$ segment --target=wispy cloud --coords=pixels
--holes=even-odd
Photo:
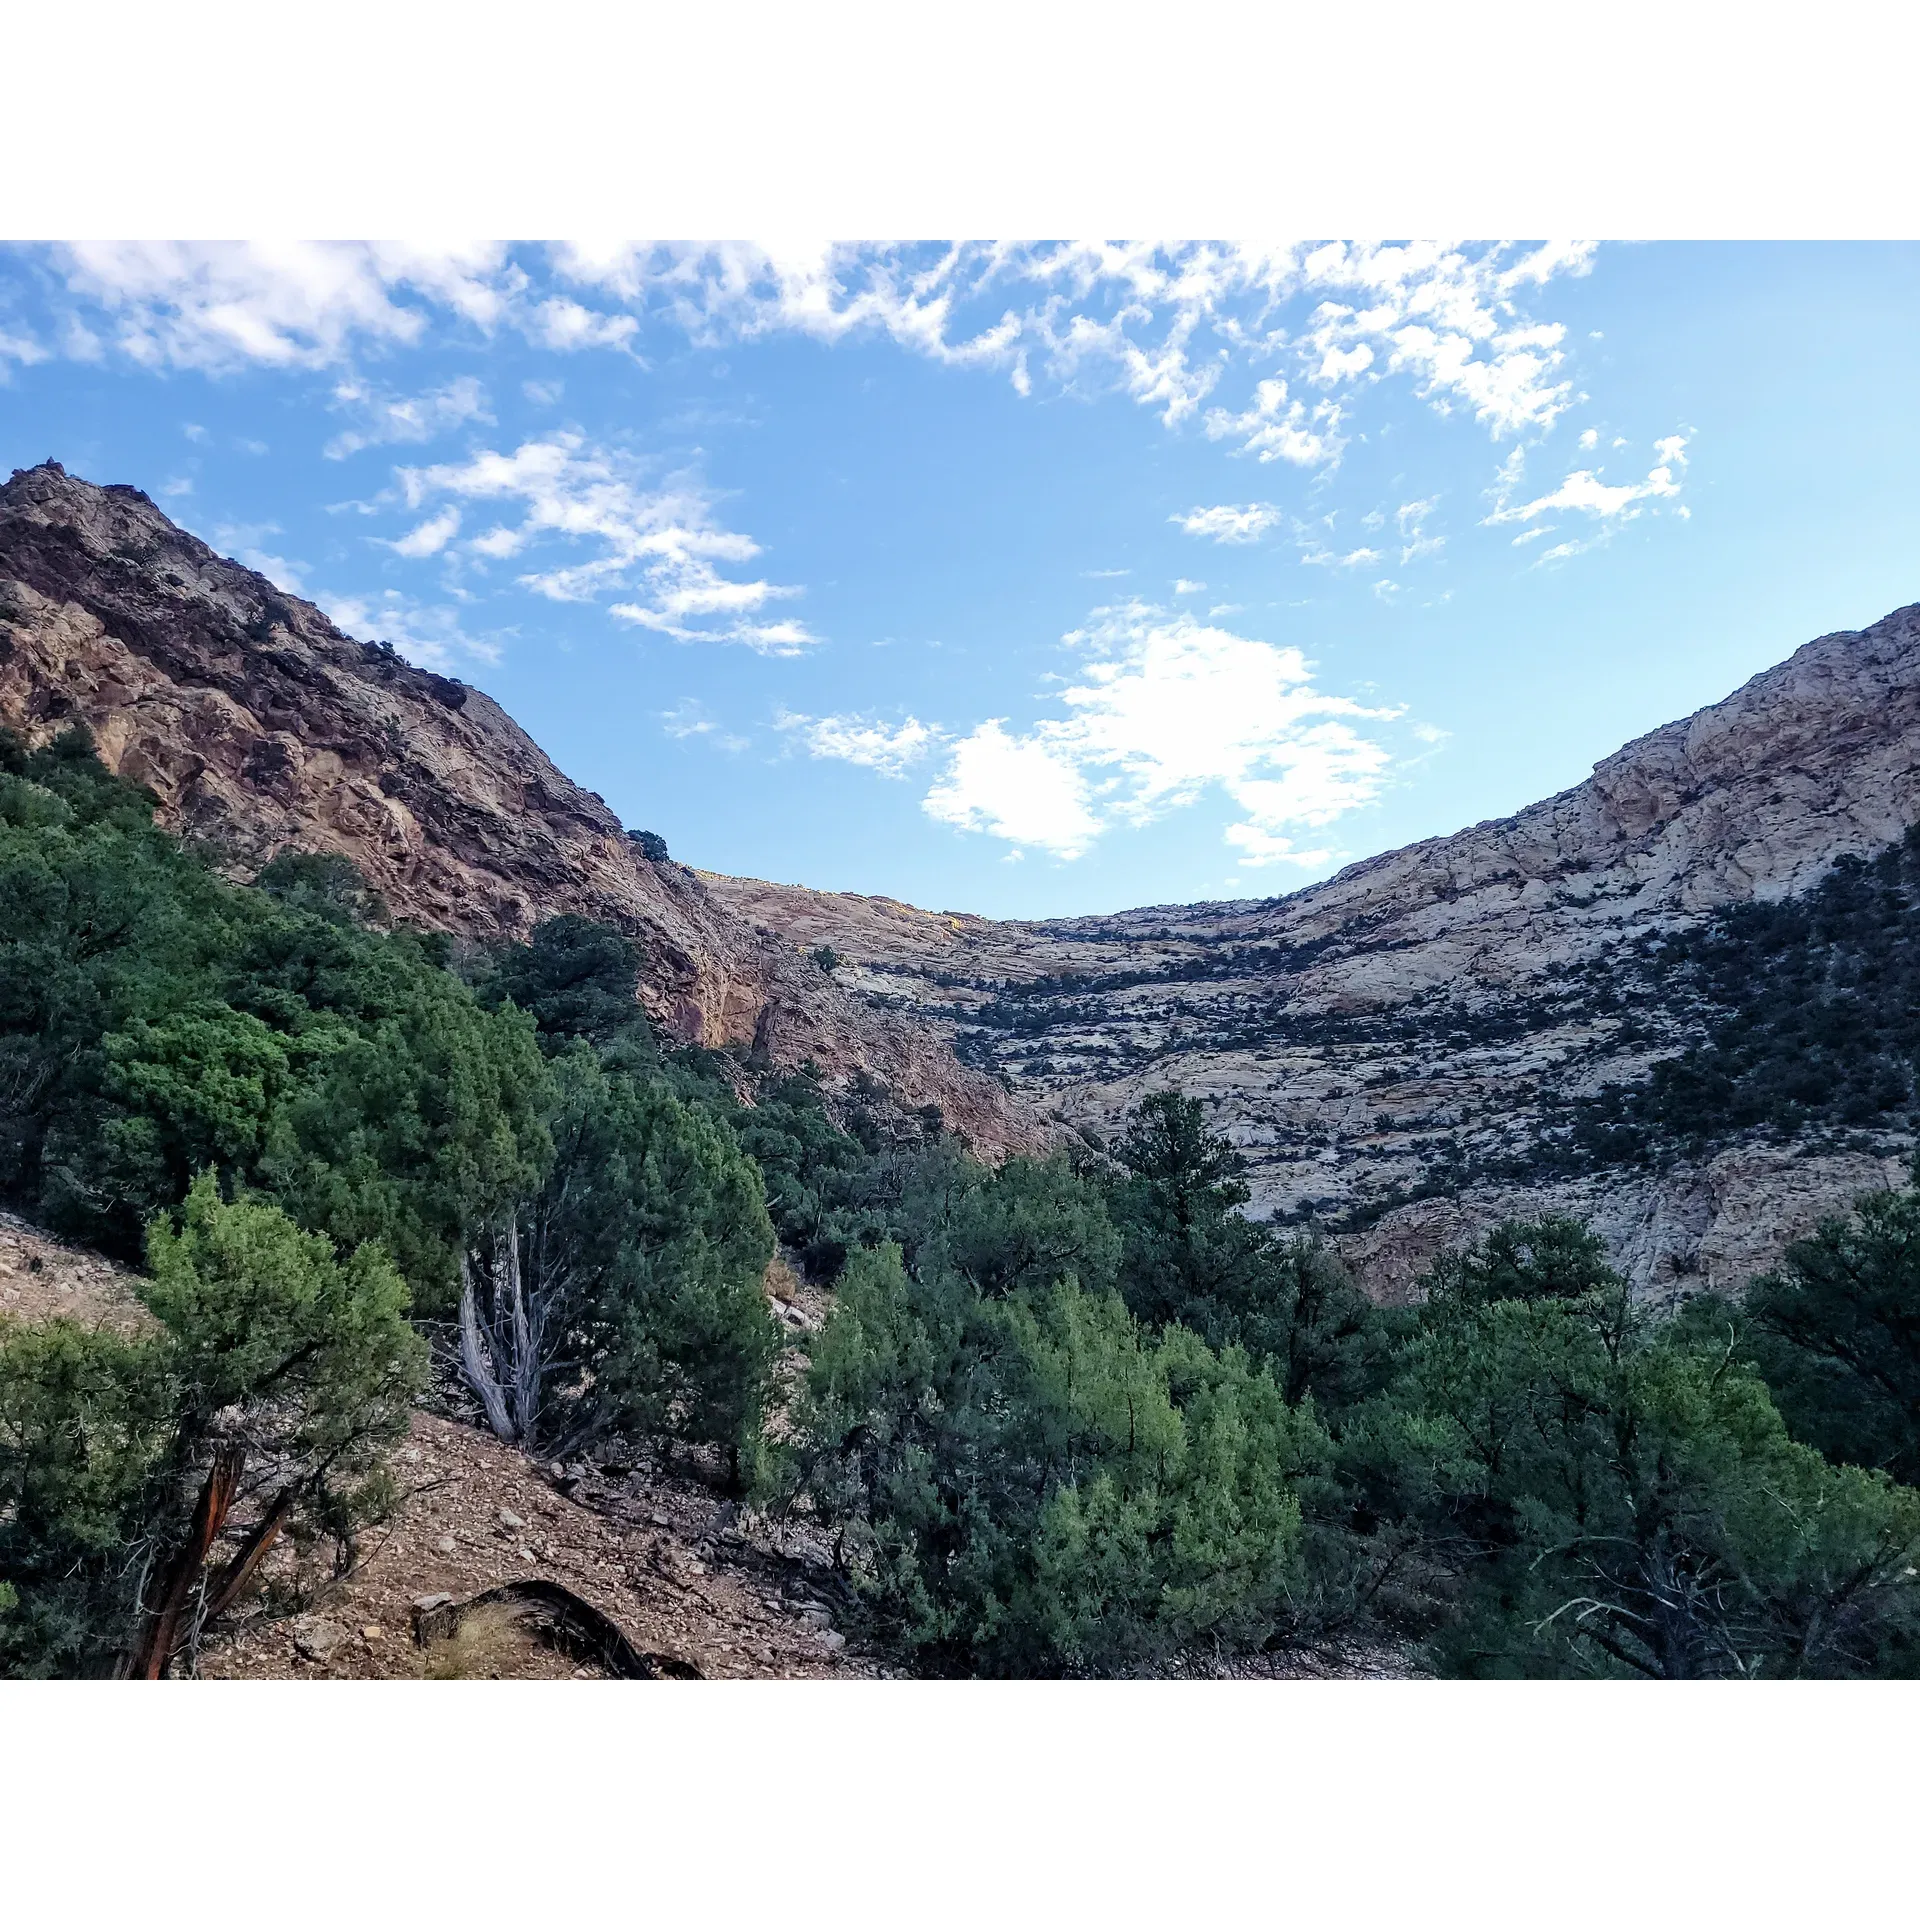
[[[284,532],[278,523],[267,521],[255,523],[221,522],[211,530],[208,541],[220,551],[236,558],[244,565],[261,574],[286,591],[298,594],[305,594],[308,565],[268,550],[267,543]]]
[[[246,365],[325,367],[342,363],[354,342],[390,345],[418,344],[438,316],[449,314],[486,328],[498,323],[510,298],[506,249],[490,244],[432,247],[393,243],[249,242],[245,243],[81,242],[52,250],[69,292],[99,314],[116,347],[139,364],[222,371]]]
[[[722,575],[720,567],[746,565],[761,554],[753,538],[718,526],[712,501],[703,489],[688,479],[657,489],[645,486],[635,462],[571,430],[524,442],[509,452],[485,450],[464,461],[398,471],[402,495],[415,508],[439,499],[507,508],[507,515],[462,542],[461,554],[484,564],[568,547],[587,556],[518,574],[519,584],[557,601],[587,601],[622,590],[631,596],[611,604],[614,617],[680,640],[732,642],[774,655],[801,652],[819,639],[798,620],[761,618],[771,602],[798,594],[800,588]],[[435,538],[446,521],[444,512],[408,537]]]
[[[798,737],[812,757],[837,760],[876,771],[889,778],[900,778],[946,737],[942,729],[925,724],[910,714],[894,724],[863,715],[849,714],[817,718],[799,713],[781,712],[775,726]]]
[[[1340,432],[1342,410],[1336,402],[1319,401],[1310,410],[1304,402],[1290,397],[1286,381],[1278,377],[1260,380],[1251,405],[1241,412],[1213,408],[1205,417],[1204,427],[1208,439],[1240,441],[1237,452],[1254,454],[1262,463],[1280,460],[1302,467],[1326,466],[1337,462],[1346,443]]]
[[[1395,511],[1396,524],[1402,543],[1398,562],[1403,566],[1438,553],[1446,546],[1445,536],[1427,531],[1427,523],[1438,505],[1438,496],[1402,503]]]
[[[828,341],[871,332],[948,363],[996,366],[1026,393],[1041,375],[1072,391],[1115,386],[1175,427],[1192,418],[1238,367],[1280,354],[1292,358],[1298,377],[1328,393],[1401,376],[1443,412],[1465,407],[1496,436],[1548,426],[1570,402],[1562,326],[1529,314],[1526,302],[1555,279],[1588,271],[1594,249],[1581,242],[1532,247],[1338,243],[1291,246],[1075,242],[1033,245],[759,247],[631,245],[559,249],[559,271],[583,287],[667,317],[698,341],[720,342],[790,330]],[[1209,428],[1263,457],[1316,465],[1338,456],[1339,403],[1292,396],[1285,378],[1267,378],[1246,403],[1216,407]],[[1281,321],[1296,306],[1303,318],[1291,331]]]
[[[1602,542],[1617,528],[1681,495],[1690,434],[1676,433],[1654,442],[1656,464],[1639,481],[1612,483],[1605,480],[1601,469],[1578,469],[1566,475],[1552,490],[1528,499],[1517,498],[1524,480],[1524,453],[1517,447],[1501,468],[1492,491],[1492,508],[1481,523],[1490,526],[1519,525],[1528,529],[1513,540],[1516,547],[1557,529],[1532,524],[1563,514],[1577,514],[1598,525],[1591,537],[1571,539],[1542,552],[1536,564],[1569,557]]]
[[[700,739],[724,752],[735,753],[746,750],[752,744],[746,737],[729,731],[709,715],[700,701],[690,698],[659,714],[662,730],[672,738],[681,740]]]
[[[449,506],[427,520],[422,522],[406,535],[387,543],[395,553],[408,558],[430,557],[443,551],[460,528],[461,516],[457,508]]]
[[[1175,514],[1169,518],[1190,535],[1211,539],[1223,544],[1251,544],[1286,518],[1276,506],[1257,502],[1243,506],[1221,505],[1194,509],[1184,515]]]
[[[323,597],[319,605],[342,631],[364,642],[385,642],[413,664],[446,674],[474,661],[495,665],[500,657],[499,645],[492,640],[470,636],[463,630],[456,609],[443,605],[423,604],[391,588],[375,595]]]
[[[424,443],[467,423],[492,424],[484,390],[478,379],[465,375],[427,393],[410,397],[378,392],[359,379],[343,379],[334,388],[332,404],[336,410],[352,415],[357,423],[328,441],[323,451],[328,459],[343,459],[364,448],[385,444]]]
[[[1573,242],[1539,247],[1337,243],[1288,246],[1088,242],[1032,244],[758,246],[635,244],[512,249],[485,243],[84,243],[45,251],[65,289],[67,331],[152,366],[339,366],[360,351],[418,344],[443,321],[485,334],[512,327],[542,351],[635,350],[646,326],[666,325],[706,347],[786,333],[828,342],[876,336],[945,365],[998,370],[1020,391],[1120,392],[1178,429],[1190,422],[1260,459],[1320,468],[1338,460],[1354,399],[1382,381],[1402,379],[1440,412],[1466,411],[1497,438],[1541,432],[1571,405],[1564,327],[1529,310],[1552,281],[1587,271],[1593,249]],[[56,350],[29,339],[15,353]]]

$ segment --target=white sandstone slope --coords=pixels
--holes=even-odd
[[[1338,1213],[1414,1185],[1451,1150],[1485,1160],[1530,1138],[1542,1096],[1579,1094],[1639,1074],[1688,1035],[1686,1007],[1639,1008],[1630,1021],[1595,986],[1643,934],[1686,924],[1731,901],[1785,896],[1817,880],[1841,854],[1877,852],[1920,818],[1920,608],[1906,607],[1861,632],[1824,635],[1718,704],[1622,747],[1579,786],[1511,816],[1366,860],[1282,899],[1155,908],[1069,920],[1012,924],[708,875],[708,885],[747,919],[848,956],[841,975],[879,1004],[916,1009],[954,1030],[967,1057],[998,1067],[1038,1109],[1105,1133],[1146,1090],[1174,1085],[1206,1101],[1250,1159],[1257,1211]],[[1383,1291],[1396,1290],[1434,1249],[1505,1211],[1567,1205],[1591,1216],[1643,1286],[1735,1285],[1768,1264],[1782,1242],[1855,1189],[1905,1178],[1888,1139],[1879,1150],[1812,1154],[1746,1145],[1662,1177],[1616,1174],[1551,1187],[1490,1184],[1397,1208],[1348,1248]]]

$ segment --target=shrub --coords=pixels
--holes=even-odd
[[[1156,1336],[1139,1328],[1114,1294],[1089,1294],[1072,1282],[988,1299],[953,1272],[916,1280],[890,1245],[854,1254],[813,1355],[800,1415],[804,1486],[823,1512],[844,1524],[855,1576],[890,1634],[933,1670],[1017,1673],[1128,1672],[1260,1645],[1273,1638],[1301,1563],[1298,1482],[1318,1462],[1325,1442],[1310,1413],[1288,1409],[1271,1376],[1236,1352],[1218,1356],[1183,1328]]]
[[[341,1260],[324,1236],[302,1232],[276,1206],[250,1196],[224,1203],[210,1174],[191,1186],[178,1227],[157,1221],[149,1237],[150,1280],[139,1290],[159,1329],[137,1339],[58,1320],[0,1331],[0,1573],[18,1599],[0,1618],[0,1669],[17,1673],[86,1673],[121,1665],[158,1675],[200,1622],[232,1602],[283,1525],[296,1521],[332,1534],[348,1553],[355,1529],[390,1498],[384,1451],[407,1427],[411,1398],[425,1381],[425,1347],[406,1321],[407,1291],[388,1257],[370,1244]],[[220,1572],[209,1557],[229,1518],[244,1515],[249,1529]]]
[[[1346,1443],[1348,1472],[1392,1481],[1440,1570],[1447,1611],[1428,1643],[1440,1670],[1465,1675],[1641,1675],[1660,1678],[1825,1676],[1904,1669],[1913,1662],[1920,1625],[1910,1564],[1920,1537],[1920,1494],[1856,1467],[1834,1466],[1791,1438],[1755,1369],[1681,1326],[1654,1324],[1631,1308],[1624,1282],[1602,1271],[1590,1287],[1484,1284],[1508,1264],[1494,1246],[1441,1275],[1391,1390],[1356,1421]]]

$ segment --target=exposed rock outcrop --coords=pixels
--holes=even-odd
[[[133,488],[92,486],[51,464],[17,473],[0,491],[0,722],[39,742],[75,719],[91,726],[106,764],[156,792],[163,824],[216,845],[226,869],[244,878],[286,846],[349,856],[396,915],[418,924],[478,937],[525,936],[541,918],[568,910],[617,924],[642,944],[647,1008],[676,1035],[708,1045],[754,1044],[782,1067],[813,1059],[835,1080],[867,1072],[906,1106],[938,1104],[949,1122],[990,1154],[1033,1141],[1039,1131],[992,1080],[959,1064],[942,1037],[844,991],[779,936],[747,925],[685,866],[648,858],[601,799],[570,782],[486,694],[343,635],[321,611],[190,537]]]
[[[1689,1037],[1694,1008],[1639,1004],[1628,1019],[1609,986],[1631,986],[1631,946],[1645,933],[1688,925],[1727,902],[1781,897],[1814,882],[1841,854],[1877,852],[1920,817],[1920,608],[1904,608],[1862,632],[1825,635],[1716,705],[1621,748],[1579,786],[1513,816],[1370,859],[1284,899],[1144,909],[1108,916],[1012,925],[755,881],[708,879],[743,916],[846,955],[840,976],[879,1005],[916,1009],[949,1025],[967,1057],[1005,1072],[1028,1100],[1071,1123],[1107,1131],[1147,1090],[1174,1085],[1206,1101],[1251,1162],[1256,1210],[1334,1216],[1388,1201],[1449,1163],[1501,1161],[1526,1146],[1547,1100],[1634,1078]],[[1346,1249],[1384,1292],[1395,1291],[1435,1249],[1508,1212],[1564,1206],[1592,1218],[1637,1280],[1650,1291],[1738,1284],[1772,1261],[1783,1241],[1860,1188],[1900,1180],[1909,1136],[1889,1136],[1806,1153],[1751,1145],[1660,1176],[1622,1174],[1547,1185],[1487,1183],[1392,1210]]]
[[[1144,1092],[1173,1085],[1202,1098],[1250,1161],[1256,1211],[1373,1221],[1347,1236],[1347,1250],[1383,1294],[1402,1289],[1433,1251],[1503,1213],[1565,1206],[1592,1218],[1646,1290],[1737,1285],[1770,1263],[1783,1241],[1860,1188],[1897,1181],[1908,1135],[1726,1149],[1700,1165],[1544,1183],[1475,1175],[1435,1198],[1399,1199],[1449,1169],[1511,1163],[1553,1102],[1638,1076],[1691,1035],[1698,1009],[1634,999],[1634,943],[1732,902],[1799,891],[1846,853],[1873,853],[1920,818],[1920,607],[1814,641],[1719,704],[1623,747],[1577,787],[1514,815],[1371,859],[1282,899],[1155,908],[1019,924],[707,873],[647,857],[600,798],[573,785],[488,696],[345,637],[319,610],[206,548],[131,488],[91,486],[48,464],[0,486],[0,722],[42,740],[74,718],[92,726],[108,764],[154,789],[166,824],[214,843],[241,876],[287,845],[347,854],[399,916],[472,936],[523,935],[546,914],[573,910],[623,926],[647,955],[642,998],[672,1032],[708,1045],[755,1044],[782,1066],[812,1058],[839,1081],[870,1073],[908,1107],[931,1102],[988,1153],[1043,1144],[1062,1124],[1109,1133]],[[831,978],[804,957],[824,943],[844,957]]]

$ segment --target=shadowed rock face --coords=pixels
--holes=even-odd
[[[878,1005],[921,1009],[950,1023],[965,1057],[1005,1072],[1035,1107],[1105,1131],[1148,1090],[1174,1085],[1204,1100],[1250,1161],[1255,1210],[1330,1216],[1385,1201],[1449,1164],[1509,1161],[1532,1140],[1546,1102],[1637,1077],[1697,1031],[1698,1008],[1649,999],[1631,949],[1643,934],[1686,926],[1726,903],[1798,892],[1845,854],[1877,852],[1920,817],[1920,608],[1905,608],[1864,631],[1818,638],[1717,705],[1621,748],[1579,786],[1511,817],[1370,859],[1284,899],[1154,908],[1072,920],[1012,924],[922,911],[891,901],[709,876],[710,888],[747,918],[845,955],[839,977]],[[1508,1212],[1564,1207],[1590,1218],[1649,1292],[1739,1284],[1770,1263],[1784,1240],[1864,1186],[1899,1183],[1904,1135],[1814,1154],[1747,1144],[1661,1176],[1614,1174],[1544,1185],[1480,1177],[1450,1195],[1393,1208],[1344,1247],[1383,1294],[1401,1289],[1433,1253]]]
[[[92,728],[106,764],[157,794],[163,824],[216,846],[226,870],[245,878],[286,846],[350,857],[397,916],[470,937],[526,936],[543,917],[572,911],[621,926],[645,952],[642,997],[652,1014],[678,1036],[708,1045],[757,1044],[783,1067],[816,1058],[832,1080],[865,1070],[908,1105],[939,1104],[950,1123],[991,1154],[1034,1141],[1039,1132],[992,1080],[961,1065],[939,1035],[846,993],[777,934],[746,924],[686,867],[646,858],[605,803],[564,776],[487,695],[344,636],[322,612],[186,535],[137,490],[89,485],[52,464],[16,473],[0,491],[0,721],[37,743],[77,719]]]

